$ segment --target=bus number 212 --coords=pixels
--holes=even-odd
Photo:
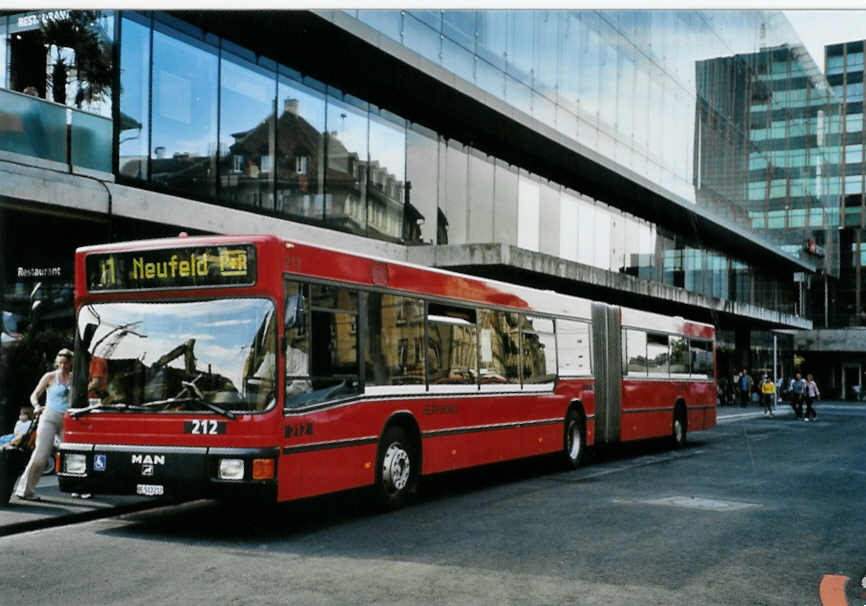
[[[224,434],[226,430],[226,423],[210,419],[195,419],[193,420],[184,422],[184,433],[200,435],[213,435]]]

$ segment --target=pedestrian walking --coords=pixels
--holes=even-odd
[[[16,496],[25,500],[40,500],[33,491],[44,470],[54,444],[55,437],[62,435],[63,419],[69,405],[69,390],[71,375],[73,352],[65,348],[59,351],[55,360],[56,370],[45,374],[40,380],[30,397],[31,402],[38,417],[35,447],[28,463],[19,481]],[[43,392],[46,392],[45,406],[40,405],[39,399]]]
[[[813,375],[808,374],[804,391],[804,397],[806,406],[806,410],[804,414],[804,421],[809,422],[810,420],[815,421],[817,420],[817,414],[812,405],[815,399],[820,398],[820,392],[816,383],[814,380]]]
[[[774,417],[773,406],[776,390],[775,384],[771,376],[764,375],[761,385],[761,392],[764,410],[764,416]]]
[[[799,372],[797,372],[791,384],[791,405],[797,419],[802,419],[802,409],[804,392],[806,384],[805,380]]]
[[[740,394],[741,407],[746,407],[750,400],[752,390],[754,383],[752,378],[746,369],[743,369],[738,382]]]

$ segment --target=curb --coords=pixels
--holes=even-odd
[[[0,537],[60,526],[81,523],[98,519],[117,516],[155,508],[176,503],[166,499],[125,504],[96,509],[88,511],[52,516],[12,523],[0,526]]]

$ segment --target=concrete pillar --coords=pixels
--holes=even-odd
[[[751,370],[751,336],[749,327],[738,327],[735,331],[735,359],[739,361],[738,370],[745,368]]]

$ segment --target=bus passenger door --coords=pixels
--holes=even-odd
[[[592,311],[593,374],[595,378],[595,438],[597,444],[619,442],[621,433],[621,398],[622,386],[621,333],[619,308],[600,303],[593,303]]]

